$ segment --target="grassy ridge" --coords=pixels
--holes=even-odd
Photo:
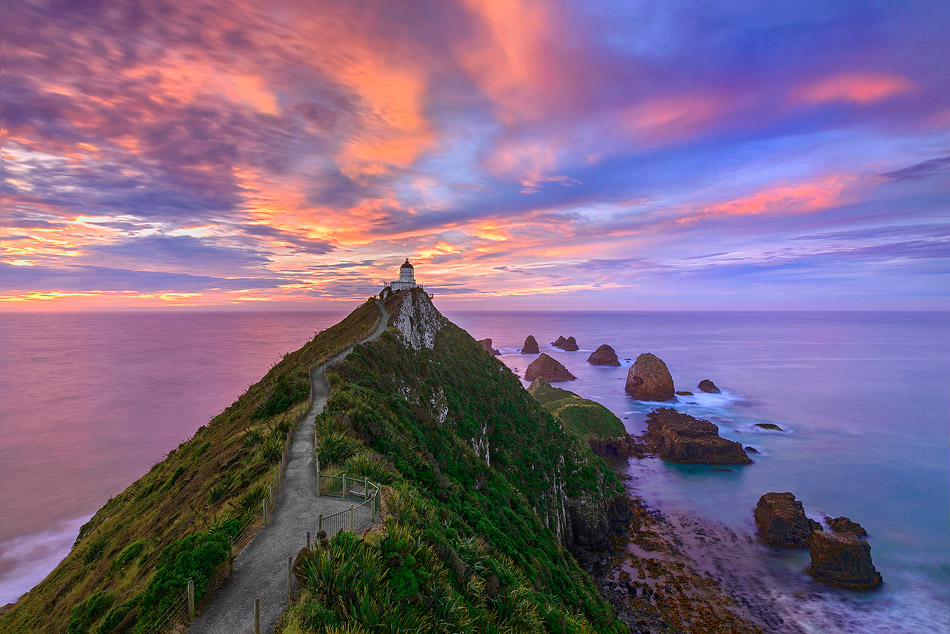
[[[107,502],[82,528],[73,550],[66,559],[9,612],[0,619],[0,632],[49,632],[75,634],[135,631],[143,629],[166,605],[182,596],[187,578],[196,578],[196,595],[203,595],[205,576],[227,557],[227,538],[240,530],[265,499],[266,484],[274,479],[287,430],[308,409],[309,370],[370,333],[378,322],[379,312],[373,301],[367,301],[341,322],[320,333],[300,349],[287,355],[236,401],[124,491]]]
[[[361,441],[334,459],[337,466],[360,463],[388,485],[385,497],[388,515],[385,524],[362,540],[343,533],[300,561],[298,570],[307,589],[285,616],[284,634],[308,632],[624,632],[588,576],[558,541],[567,537],[573,509],[600,515],[623,490],[612,471],[525,392],[514,373],[488,354],[465,332],[449,323],[436,336],[434,349],[409,350],[393,327],[369,345],[357,346],[344,362],[330,369],[331,397],[318,423],[322,435]]]
[[[564,424],[566,428],[584,440],[595,437],[617,437],[624,436],[626,431],[621,420],[603,405],[589,399],[585,399],[570,391],[552,386],[543,379],[536,379],[529,388],[529,393],[549,412]]]

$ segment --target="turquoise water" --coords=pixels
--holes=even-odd
[[[692,390],[701,379],[710,378],[725,391],[722,395],[698,395],[675,406],[718,423],[723,435],[760,449],[753,465],[725,473],[649,460],[629,462],[633,488],[652,506],[715,521],[743,535],[753,535],[752,510],[760,494],[774,490],[795,492],[811,517],[846,515],[868,528],[874,561],[886,583],[877,593],[857,594],[825,588],[803,575],[807,553],[771,550],[756,543],[732,553],[737,571],[744,572],[802,629],[815,632],[950,632],[950,521],[948,517],[948,453],[950,449],[950,314],[935,313],[447,313],[476,338],[492,337],[506,364],[522,372],[531,358],[517,354],[526,335],[534,333],[542,347],[579,377],[567,388],[599,401],[621,416],[631,432],[640,433],[651,404],[635,402],[622,392],[627,368],[596,368],[585,361],[600,343],[610,343],[624,359],[650,350],[667,362],[678,388]],[[100,313],[26,315],[0,314],[0,509],[0,604],[13,600],[41,579],[65,556],[82,522],[263,375],[282,353],[298,348],[317,330],[335,323],[342,315],[322,313]],[[567,354],[546,344],[560,335],[576,337],[582,350]],[[758,432],[750,424],[774,421],[788,433]]]
[[[678,390],[693,391],[700,379],[711,378],[724,394],[681,397],[675,408],[717,423],[723,436],[759,449],[755,464],[729,472],[713,472],[711,467],[673,465],[657,460],[631,461],[628,472],[635,477],[633,489],[652,506],[714,520],[746,536],[755,533],[752,511],[759,496],[769,491],[793,491],[813,518],[846,515],[869,529],[873,560],[886,582],[878,592],[863,594],[827,589],[801,573],[808,563],[807,552],[773,551],[757,544],[749,547],[748,559],[737,562],[788,601],[782,610],[805,630],[819,632],[950,632],[950,521],[948,517],[948,470],[950,399],[950,315],[942,313],[566,313],[525,314],[467,313],[450,316],[477,338],[491,337],[507,365],[521,374],[533,357],[518,354],[526,335],[534,334],[544,351],[564,363],[578,380],[561,385],[605,405],[621,417],[631,434],[645,430],[645,414],[656,405],[634,401],[622,391],[630,360],[620,368],[601,368],[585,363],[590,353],[603,342],[612,345],[623,360],[651,351],[666,361]],[[564,352],[547,345],[559,335],[576,337],[581,351]],[[756,422],[777,423],[786,432],[763,432],[752,426]]]

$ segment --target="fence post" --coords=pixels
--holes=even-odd
[[[315,457],[317,484],[317,496],[320,496],[322,493],[321,484],[320,463],[318,455]]]
[[[254,634],[260,634],[260,599],[256,599],[254,609]]]
[[[346,476],[347,475],[343,474],[342,479],[343,486],[342,487],[342,496],[344,499],[347,497],[346,484]]]
[[[188,618],[190,622],[194,620],[195,613],[194,594],[194,583],[193,579],[189,579],[187,587],[188,613]]]
[[[273,503],[273,485],[269,485],[269,489],[268,500],[272,505]]]
[[[364,493],[363,497],[364,501],[368,499],[368,478],[364,477],[363,489]]]
[[[350,511],[350,532],[354,531],[354,512],[355,506],[351,504]]]
[[[268,520],[267,519],[267,500],[262,500],[263,517],[264,521],[264,525],[267,525]]]
[[[288,587],[287,592],[288,604],[293,600],[293,557],[288,557]]]
[[[322,527],[323,521],[323,515],[319,513],[318,520],[318,531],[323,529],[323,525]]]
[[[306,535],[306,539],[307,549],[311,551],[311,535],[309,531],[307,531]]]
[[[372,516],[372,522],[375,523],[376,519],[376,499],[378,495],[378,490],[377,488],[376,494],[375,492],[371,502]]]

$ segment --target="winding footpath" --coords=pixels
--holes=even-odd
[[[351,507],[351,502],[336,498],[318,496],[313,439],[315,417],[324,411],[329,395],[329,386],[325,372],[326,366],[341,362],[352,350],[352,346],[311,371],[312,401],[310,410],[294,433],[283,480],[270,521],[235,559],[233,572],[219,589],[211,602],[187,630],[191,634],[241,634],[254,631],[254,599],[261,599],[260,632],[272,632],[287,604],[288,557],[294,557],[305,544],[308,530],[315,538],[318,514],[328,515]],[[361,344],[377,339],[386,330],[389,315],[381,301],[376,299],[380,317],[376,329]]]

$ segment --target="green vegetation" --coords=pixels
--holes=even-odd
[[[552,386],[543,379],[536,379],[529,388],[530,394],[549,412],[553,415],[569,430],[584,440],[593,437],[616,437],[625,435],[625,429],[621,420],[603,405],[589,399],[585,399],[570,391]]]
[[[356,347],[351,356],[328,372],[332,387],[326,414],[318,422],[322,437],[360,439],[363,449],[349,457],[330,456],[321,464],[382,471],[390,485],[385,491],[386,522],[362,540],[342,533],[299,565],[306,590],[284,617],[284,634],[308,632],[617,632],[624,631],[586,573],[557,539],[567,534],[565,514],[590,515],[592,522],[605,521],[606,508],[622,491],[614,473],[575,436],[568,433],[523,390],[517,378],[503,364],[488,356],[468,334],[449,323],[437,333],[434,350],[408,351],[392,328],[371,344]]]
[[[287,429],[308,410],[308,371],[373,331],[380,315],[374,301],[367,301],[340,323],[320,333],[300,349],[287,355],[235,401],[123,492],[105,504],[83,527],[71,554],[0,621],[0,632],[23,633],[78,631],[104,633],[139,629],[166,604],[184,598],[183,575],[194,575],[196,583],[212,574],[222,556],[221,543],[259,511],[266,492],[266,484],[273,481]],[[184,568],[171,566],[167,552],[182,556]]]

